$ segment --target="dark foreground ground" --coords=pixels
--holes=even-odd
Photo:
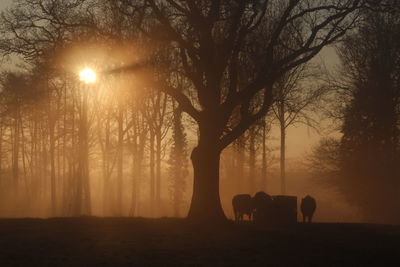
[[[58,219],[0,219],[0,266],[119,266],[123,265],[132,266],[258,266],[344,266],[400,266],[400,226],[392,226],[353,224],[328,224],[298,225],[284,229],[261,229],[250,225],[225,227],[212,230],[198,229],[186,224],[183,220],[171,219],[89,218],[62,218]]]

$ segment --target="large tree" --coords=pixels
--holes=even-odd
[[[159,88],[174,98],[179,104],[181,109],[192,117],[197,122],[199,134],[198,142],[191,155],[194,171],[194,185],[191,205],[188,216],[192,221],[213,222],[221,222],[227,220],[220,204],[219,189],[219,164],[221,151],[239,137],[254,123],[260,119],[269,111],[274,98],[274,84],[283,75],[297,66],[309,61],[325,46],[330,44],[342,37],[346,31],[354,26],[357,17],[355,13],[365,1],[323,0],[319,1],[296,0],[284,1],[238,1],[234,0],[218,1],[200,1],[156,0],[134,1],[120,1],[125,13],[130,16],[147,36],[174,48],[179,60],[177,66],[178,70],[192,85],[185,91],[176,90],[172,85],[158,84]],[[261,100],[257,105],[252,103]]]

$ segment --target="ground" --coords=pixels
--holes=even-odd
[[[188,224],[182,219],[103,218],[85,218],[23,219],[0,219],[0,266],[139,266],[264,266],[268,265],[281,266],[400,266],[400,226],[353,224],[316,224],[308,225],[300,224],[285,228],[265,229],[249,225],[232,225],[224,227],[202,228]]]

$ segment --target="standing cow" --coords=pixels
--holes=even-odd
[[[247,214],[249,218],[249,220],[251,220],[253,209],[253,205],[251,196],[248,194],[240,194],[235,196],[234,196],[232,200],[232,204],[236,222],[241,222],[245,218],[243,218],[245,214]]]
[[[301,210],[303,217],[303,222],[306,222],[306,218],[310,224],[311,224],[313,215],[316,209],[316,200],[312,197],[308,195],[306,197],[302,199],[301,204]]]
[[[257,192],[253,198],[253,206],[254,208],[253,219],[255,223],[262,224],[271,223],[274,219],[274,203],[272,197],[264,192],[260,191],[262,192]]]

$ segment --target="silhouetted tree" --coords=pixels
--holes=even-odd
[[[186,189],[188,171],[187,168],[187,162],[188,158],[187,153],[187,144],[186,135],[184,130],[184,126],[182,120],[182,112],[174,106],[172,137],[173,142],[170,153],[169,166],[170,164],[170,183],[169,187],[171,199],[173,204],[174,216],[178,217],[181,215],[180,211],[185,203]]]
[[[132,11],[131,18],[141,25],[143,31],[149,34],[157,32],[157,37],[172,46],[179,55],[179,66],[187,79],[191,81],[194,93],[192,101],[188,95],[170,86],[159,84],[158,88],[170,95],[179,103],[181,109],[195,120],[199,128],[198,144],[191,155],[194,171],[194,183],[192,200],[188,218],[194,221],[215,222],[226,221],[220,202],[219,191],[219,161],[221,151],[239,137],[254,123],[264,117],[272,105],[274,93],[273,88],[276,81],[288,71],[310,60],[325,46],[339,39],[350,28],[354,26],[355,18],[354,11],[361,7],[364,1],[193,1],[149,1],[121,1],[124,10]],[[264,101],[256,106],[250,105],[257,95]],[[290,35],[296,42],[285,43],[282,35]],[[254,73],[251,77],[239,77],[244,70]],[[288,51],[284,55],[276,53],[278,47]],[[239,120],[230,120],[237,111],[240,115]],[[242,59],[246,59],[247,64],[242,65]]]
[[[342,79],[335,84],[338,91],[336,110],[341,113],[342,123],[341,129],[343,136],[339,140],[330,138],[321,140],[320,144],[314,149],[310,162],[313,172],[328,183],[335,185],[350,203],[359,207],[367,220],[375,222],[398,223],[400,175],[399,161],[400,157],[399,142],[400,70],[398,63],[400,59],[400,29],[399,10],[394,9],[389,11],[366,11],[363,15],[363,21],[359,28],[345,39],[338,49],[343,69],[340,73]]]
[[[366,12],[364,23],[355,34],[348,37],[339,50],[341,58],[347,74],[347,84],[351,92],[351,99],[344,112],[344,120],[342,129],[343,135],[341,142],[343,180],[346,179],[343,185],[343,189],[351,200],[358,202],[364,209],[367,216],[374,220],[391,221],[400,219],[398,215],[399,205],[398,189],[400,185],[399,152],[399,127],[400,83],[399,79],[400,69],[398,63],[400,59],[400,27],[399,12],[392,11],[383,13]]]
[[[319,123],[313,118],[315,117],[318,103],[322,96],[327,92],[327,88],[317,84],[316,83],[320,74],[316,66],[309,64],[303,64],[291,70],[281,77],[276,84],[277,95],[276,100],[272,108],[275,118],[277,119],[280,130],[280,168],[281,194],[286,194],[286,135],[288,127],[300,123],[312,128],[317,129]]]

